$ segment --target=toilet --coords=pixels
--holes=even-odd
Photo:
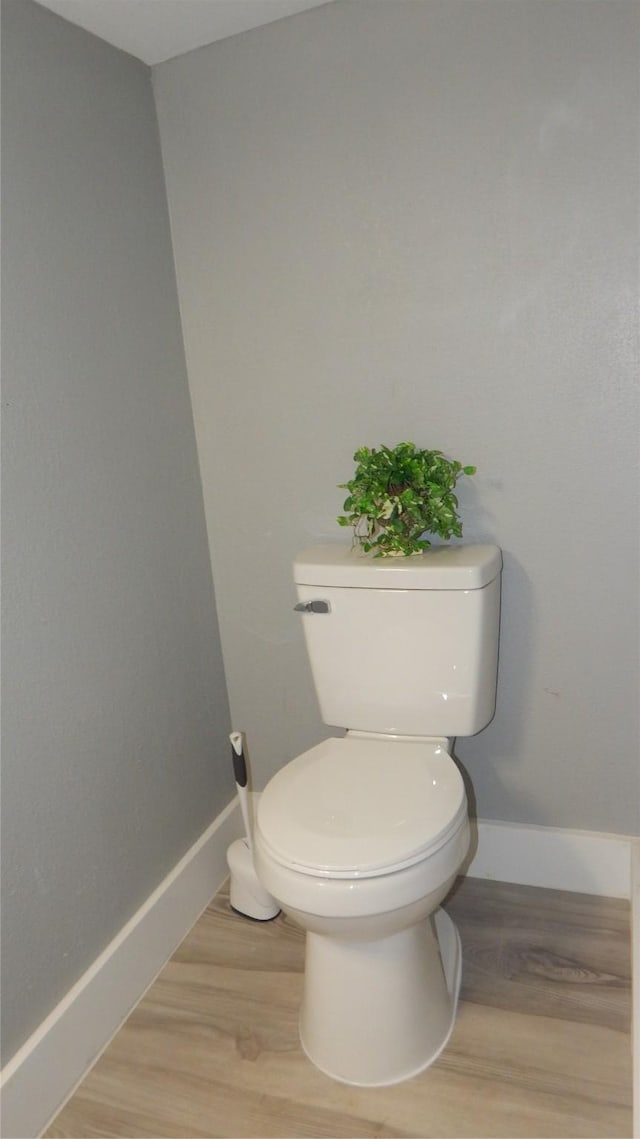
[[[325,1074],[351,1085],[380,1086],[405,1081],[431,1064],[445,1047],[454,1025],[461,975],[461,941],[453,923],[441,906],[467,856],[470,836],[465,786],[451,753],[454,737],[475,735],[489,723],[495,710],[502,556],[497,546],[485,545],[440,547],[412,557],[376,558],[352,548],[329,544],[307,548],[294,561],[294,576],[309,658],[323,721],[346,731],[305,751],[278,771],[260,797],[253,840],[257,876],[287,914],[306,931],[304,990],[300,1015],[300,1040],[307,1057]]]

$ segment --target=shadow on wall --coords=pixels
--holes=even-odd
[[[535,641],[535,611],[532,585],[528,574],[513,555],[503,549],[502,593],[496,713],[489,726],[471,740],[462,739],[456,743],[455,757],[463,777],[472,817],[483,816],[483,802],[502,802],[501,818],[515,818],[524,814],[522,797],[514,798],[509,789],[518,779],[514,771],[515,757],[524,754],[524,739],[526,723],[531,709],[530,699]],[[465,534],[465,541],[491,541],[474,533],[473,538]],[[511,778],[505,780],[503,772],[508,764]],[[509,797],[514,801],[510,811]]]
[[[456,494],[459,499],[463,530],[462,544],[480,543],[499,544],[496,534],[499,530],[499,519],[488,509],[487,502],[503,493],[503,480],[499,478],[486,478],[480,473],[473,477],[461,479],[456,488]]]

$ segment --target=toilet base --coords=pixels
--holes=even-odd
[[[356,1086],[382,1086],[402,1082],[428,1067],[446,1046],[454,1025],[461,978],[461,945],[455,925],[441,908],[412,927],[379,940],[362,942],[344,941],[308,932],[306,939],[305,989],[300,1019],[300,1040],[305,1053],[315,1066],[334,1079]]]

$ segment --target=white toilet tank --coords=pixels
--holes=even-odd
[[[355,730],[392,734],[456,737],[474,735],[489,723],[495,711],[499,627],[501,552],[495,545],[441,546],[410,557],[376,558],[349,547],[329,544],[307,548],[294,561],[294,576],[300,606],[307,607],[303,614],[305,637],[323,722]]]

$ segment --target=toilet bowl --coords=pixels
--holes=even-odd
[[[304,997],[300,1017],[300,1036],[304,1050],[317,1067],[340,1081],[365,1086],[390,1084],[409,1078],[430,1064],[446,1044],[454,1023],[460,980],[460,944],[453,924],[439,906],[451,887],[470,845],[467,805],[462,779],[443,738],[393,737],[354,732],[341,739],[328,739],[287,764],[267,787],[260,800],[255,835],[255,864],[261,881],[282,907],[307,933]]]

